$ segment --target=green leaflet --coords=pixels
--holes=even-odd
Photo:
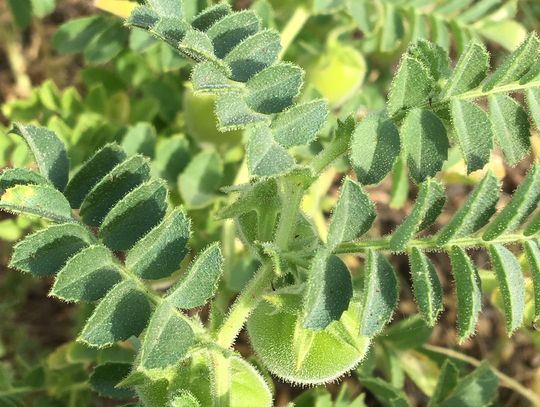
[[[425,67],[427,67],[431,76],[437,81],[441,79],[447,79],[451,73],[450,62],[447,51],[440,46],[421,38],[417,42],[409,46],[408,53],[415,58],[423,63]]]
[[[499,197],[500,184],[497,178],[489,171],[471,194],[467,200],[459,209],[441,231],[437,239],[437,244],[440,246],[444,245],[451,240],[471,235],[487,224],[492,215],[496,212],[496,207]]]
[[[45,218],[57,223],[71,223],[75,222],[72,216],[70,205],[61,192],[49,185],[44,184],[40,185],[31,185],[18,185],[8,189],[0,198],[0,209],[15,214],[35,215],[40,217]]]
[[[232,356],[229,360],[231,379],[231,385],[229,394],[231,407],[253,406],[270,407],[272,404],[272,394],[266,381],[255,367],[240,357]]]
[[[271,30],[263,30],[249,37],[240,43],[225,56],[224,61],[230,66],[232,73],[232,79],[242,82],[246,82],[256,74],[269,66],[275,62],[281,50],[281,41],[279,33]]]
[[[180,394],[175,395],[171,401],[170,402],[170,407],[199,407],[201,406],[198,400],[190,393],[186,391],[181,391]]]
[[[358,124],[352,136],[350,159],[359,181],[364,185],[375,184],[379,183],[391,170],[400,152],[400,142],[398,130],[392,121],[390,121],[385,113],[376,113],[368,116],[362,122]]]
[[[219,20],[208,29],[207,34],[212,41],[215,53],[218,58],[223,58],[237,45],[250,36],[254,35],[260,29],[260,23],[258,18],[254,12],[249,10],[230,14]]]
[[[497,396],[498,386],[498,379],[486,360],[480,366],[471,373],[460,380],[450,394],[440,405],[442,407],[467,406],[490,406]]]
[[[135,398],[135,393],[133,389],[129,388],[120,388],[116,385],[121,382],[130,372],[133,366],[129,363],[108,362],[97,366],[96,366],[90,376],[89,383],[92,389],[102,396],[104,397],[121,400]]]
[[[132,272],[138,276],[145,279],[158,279],[168,277],[175,271],[179,269],[180,263],[187,253],[187,245],[190,235],[190,221],[186,216],[182,209],[177,208],[159,225],[152,230],[143,238],[128,252],[125,263],[127,268]]]
[[[446,200],[443,187],[441,184],[433,179],[429,179],[421,185],[415,204],[411,213],[392,235],[390,242],[390,248],[395,251],[399,251],[403,250],[416,233],[424,229],[429,226],[434,222],[441,212]]]
[[[482,298],[480,278],[477,271],[472,262],[463,249],[456,246],[452,246],[449,253],[452,270],[454,276],[457,301],[457,320],[459,340],[463,342],[474,334],[479,312],[482,306],[481,302]]]
[[[218,191],[218,189],[221,184],[224,170],[222,160],[217,152],[211,150],[209,151],[203,151],[197,154],[190,162],[178,179],[179,190],[184,202],[188,208],[197,209],[203,208],[211,204]]]
[[[151,308],[145,294],[137,288],[134,282],[127,280],[118,284],[111,289],[95,309],[92,315],[87,322],[79,336],[78,340],[89,346],[101,348],[114,344],[116,341],[125,340],[133,336],[139,335],[146,326],[151,312]]]
[[[409,255],[411,274],[416,302],[422,316],[429,326],[434,326],[440,313],[443,311],[443,294],[441,285],[434,267],[432,263],[427,256],[415,247],[413,247]]]
[[[347,177],[341,189],[341,194],[336,205],[329,228],[327,243],[330,250],[336,248],[340,243],[352,241],[366,233],[371,227],[376,217],[375,206],[368,196],[363,190],[360,184]]]
[[[156,13],[161,17],[174,18],[180,19],[184,18],[183,11],[183,0],[146,0],[147,4],[151,6]]]
[[[125,153],[129,156],[139,154],[153,158],[157,140],[156,131],[152,124],[144,122],[140,122],[133,126],[130,126],[123,138],[121,145]]]
[[[348,308],[350,300],[352,296],[352,283],[350,273],[343,261],[336,256],[331,255],[323,249],[317,253],[311,264],[306,291],[304,295],[303,320],[303,327],[309,329],[318,331],[324,329],[333,321],[339,320],[344,311]]]
[[[286,149],[279,144],[275,142],[271,131],[268,126],[257,126],[249,130],[249,141],[247,149],[247,159],[249,171],[251,176],[271,176],[287,172],[293,168],[295,164],[294,158],[288,153]]]
[[[397,277],[393,267],[383,255],[370,249],[367,254],[366,262],[364,268],[364,286],[360,333],[362,336],[372,337],[380,333],[386,324],[391,320],[398,301],[399,290]]]
[[[49,182],[46,178],[35,172],[27,169],[21,168],[6,168],[0,175],[0,195],[6,190],[17,185],[26,185],[31,184],[35,185],[40,184],[48,184]]]
[[[79,208],[86,196],[97,183],[126,158],[125,152],[116,143],[106,145],[99,150],[85,163],[81,167],[70,180],[65,189],[64,193],[73,208]]]
[[[450,359],[446,359],[442,365],[437,385],[429,402],[427,407],[435,407],[441,402],[447,398],[450,393],[456,386],[458,382],[459,378],[459,371],[457,367],[452,363]]]
[[[151,318],[145,335],[140,353],[140,360],[138,370],[146,371],[159,370],[164,370],[177,364],[186,355],[188,350],[194,342],[194,334],[189,324],[184,316],[180,313],[165,299],[156,309]]]
[[[102,246],[91,246],[82,250],[69,259],[63,268],[59,271],[50,294],[66,301],[96,301],[105,295],[113,286],[121,281],[121,277],[118,268],[114,262],[112,254],[109,250]]]
[[[246,96],[246,101],[249,107],[258,112],[266,114],[279,113],[291,106],[298,95],[302,86],[304,77],[304,72],[300,67],[287,63],[280,63],[269,67],[260,72],[250,79],[246,84],[247,95]]]
[[[449,146],[446,130],[443,123],[432,111],[417,108],[410,111],[407,115],[401,128],[402,142],[411,176],[417,182],[422,182],[427,178],[433,176],[441,169],[444,162],[447,158]]]
[[[507,249],[503,246],[499,245],[489,245],[489,252],[493,268],[496,274],[500,290],[503,297],[507,331],[509,335],[522,324],[525,304],[525,281],[517,258]]]
[[[128,159],[115,167],[92,188],[82,203],[80,209],[80,216],[86,224],[93,226],[99,226],[111,208],[115,205],[126,195],[132,190],[149,179],[150,169],[147,160],[140,155],[136,155]]]
[[[153,180],[143,184],[129,193],[114,206],[103,220],[99,232],[100,237],[109,248],[116,251],[129,249],[141,238],[145,235],[160,222],[165,214],[167,207],[167,187],[165,181],[161,180]]]
[[[206,31],[217,22],[232,12],[231,6],[226,3],[220,3],[213,6],[207,8],[200,13],[195,17],[191,23],[192,27],[198,30],[202,31]]]
[[[527,218],[536,208],[540,199],[540,164],[536,161],[525,178],[518,187],[514,193],[511,200],[495,218],[486,229],[482,237],[487,241],[492,240],[504,233],[513,231],[524,222]]]
[[[218,93],[224,91],[237,89],[237,85],[228,78],[226,73],[222,67],[212,62],[201,62],[193,68],[191,77],[193,88],[195,92],[201,92]]]
[[[531,117],[536,127],[537,131],[540,131],[540,87],[533,88],[527,89],[527,102],[529,109],[530,113],[530,117]],[[540,68],[540,63],[538,65]]]
[[[464,93],[478,86],[486,76],[489,68],[489,54],[483,44],[473,41],[472,40],[460,57],[452,74],[446,83],[441,93],[440,99],[444,99]]]
[[[431,92],[435,86],[433,78],[431,78],[426,67],[419,61],[409,55],[405,55],[402,60],[392,83],[388,99],[388,108],[390,116],[396,114],[399,110],[419,105],[423,102],[427,102]]]
[[[204,305],[215,293],[217,289],[219,281],[223,271],[223,258],[219,243],[214,243],[201,253],[190,266],[186,276],[179,281],[168,293],[167,300],[176,307],[183,309],[189,309],[198,307]]]
[[[69,223],[67,224],[53,225],[39,231],[27,237],[18,243],[14,248],[13,254],[10,261],[10,267],[39,276],[55,274],[63,267],[67,260],[81,249],[90,245],[92,241],[90,234],[86,229],[76,224]]]
[[[302,299],[293,286],[273,293],[263,297],[248,320],[247,325],[250,341],[255,352],[266,368],[275,375],[288,382],[303,384],[312,384],[325,383],[334,379],[353,368],[364,358],[369,346],[369,338],[359,335],[359,304],[355,303],[344,313],[339,321],[335,322],[326,329],[319,331],[310,331],[308,335],[300,322],[298,313],[302,304]],[[303,342],[307,345],[299,356],[293,340],[283,340],[283,338],[300,338],[312,334],[312,339]],[[330,352],[333,357],[328,357]]]
[[[157,146],[155,157],[152,163],[160,176],[168,181],[170,185],[176,185],[179,174],[184,170],[191,158],[191,153],[189,149],[189,143],[187,139],[184,135],[179,134],[160,141]]]
[[[510,97],[503,94],[495,94],[488,97],[491,120],[493,124],[493,130],[499,146],[503,152],[506,160],[511,165],[515,165],[520,161],[528,154],[530,147],[530,127],[527,114],[520,104]]]
[[[410,407],[410,404],[404,392],[382,379],[377,377],[361,377],[360,380],[361,384],[367,388],[384,407]]]
[[[470,173],[476,170],[481,169],[489,162],[491,151],[493,148],[493,133],[490,120],[487,114],[481,107],[470,101],[453,98],[451,102],[451,110],[453,123],[456,131],[457,138],[467,166],[467,172]]]
[[[14,133],[22,137],[28,145],[34,157],[40,173],[52,183],[58,190],[62,191],[67,184],[70,164],[64,145],[54,132],[42,127],[38,127],[31,125],[14,124],[11,133]]]
[[[271,128],[274,139],[280,144],[286,148],[299,145],[306,145],[315,140],[317,134],[325,123],[328,113],[328,108],[327,103],[323,100],[316,100],[314,101],[298,105],[284,112],[277,115],[272,123]]]
[[[240,93],[226,93],[221,95],[217,98],[215,110],[217,118],[218,118],[219,130],[223,132],[233,130],[240,129],[251,125],[268,122],[268,117],[260,113],[253,111],[248,105]]]
[[[537,60],[540,52],[540,41],[535,33],[533,31],[525,40],[514,52],[512,52],[485,83],[482,89],[484,92],[492,90],[495,86],[499,86],[518,81],[529,69]]]
[[[527,258],[531,276],[532,276],[534,291],[534,301],[535,307],[534,318],[537,322],[540,318],[540,249],[537,242],[529,240],[524,243],[524,247]]]

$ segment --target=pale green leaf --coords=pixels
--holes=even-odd
[[[80,341],[90,346],[99,348],[109,346],[120,340],[125,340],[133,336],[139,335],[146,326],[151,312],[151,308],[148,300],[143,292],[138,289],[132,281],[127,280],[118,284],[110,290],[96,308],[84,327],[78,339]]]
[[[458,382],[459,376],[459,370],[450,359],[446,359],[442,365],[437,385],[429,402],[427,407],[435,407],[441,402],[448,397],[450,393],[456,386]]]
[[[286,172],[292,169],[295,164],[295,160],[287,151],[283,146],[275,142],[271,131],[268,126],[258,126],[250,129],[249,140],[247,151],[247,159],[249,171],[252,176],[271,176]]]
[[[507,331],[509,335],[522,324],[525,304],[525,283],[519,262],[515,256],[507,249],[501,245],[489,245],[489,251],[491,260],[494,271],[496,274],[499,286],[503,299]]]
[[[487,362],[483,361],[480,366],[471,373],[460,380],[450,394],[440,405],[442,407],[448,407],[461,406],[466,407],[489,406],[497,398],[499,380]]]
[[[208,92],[213,94],[229,90],[233,90],[239,87],[234,82],[228,79],[227,74],[222,67],[212,62],[201,62],[193,68],[191,77],[193,88],[195,92]]]
[[[350,159],[354,169],[360,182],[366,185],[379,183],[391,170],[400,152],[400,142],[398,130],[392,121],[383,113],[368,115],[356,128],[352,136]]]
[[[217,290],[218,284],[223,271],[223,258],[220,247],[218,243],[214,243],[201,253],[190,266],[186,276],[179,281],[170,291],[167,297],[168,301],[175,306],[182,309],[189,309],[198,307],[203,305],[214,295]]]
[[[414,246],[409,255],[411,274],[416,302],[422,316],[429,326],[434,326],[439,316],[443,309],[443,294],[441,285],[434,267],[432,263],[427,256]]]
[[[347,177],[341,189],[341,194],[337,202],[331,221],[327,240],[329,248],[333,249],[341,243],[351,241],[365,234],[371,227],[376,217],[375,206],[359,184]]]
[[[183,0],[146,0],[146,3],[153,8],[153,9],[160,17],[175,18],[181,19],[184,18],[183,11]]]
[[[166,183],[162,180],[153,180],[140,186],[129,193],[116,204],[105,217],[101,225],[99,232],[99,236],[108,247],[115,251],[126,250],[130,248],[160,222],[165,214],[167,207],[167,190]]]
[[[265,115],[252,110],[248,105],[242,94],[232,92],[219,95],[217,99],[215,112],[218,119],[219,127],[220,131],[226,131],[240,129],[252,125],[269,122],[269,118]]]
[[[530,116],[534,123],[537,131],[540,132],[540,86],[538,87],[528,89],[526,94],[527,96],[527,103],[529,108]],[[540,63],[538,65],[540,68]],[[539,74],[540,76],[540,71]]]
[[[45,128],[31,125],[14,124],[12,132],[22,137],[28,145],[34,157],[40,173],[46,178],[59,190],[63,190],[68,180],[69,168],[69,161],[64,144],[55,133]]]
[[[455,282],[455,288],[457,300],[457,317],[458,333],[460,342],[464,341],[474,334],[478,318],[482,305],[482,298],[480,278],[477,271],[472,262],[463,249],[456,246],[452,246],[449,253]]]
[[[45,178],[36,172],[23,168],[6,168],[0,175],[0,195],[6,190],[17,185],[30,185],[47,184],[50,182]]]
[[[511,232],[521,225],[536,208],[540,199],[540,164],[536,162],[529,171],[525,178],[520,184],[514,193],[512,199],[495,218],[486,229],[482,237],[487,241],[492,240],[506,232]]]
[[[491,123],[487,114],[481,107],[470,101],[453,98],[451,104],[452,121],[456,131],[457,139],[466,163],[468,173],[481,169],[489,162],[491,151],[493,148],[493,133]]]
[[[221,185],[224,170],[222,160],[217,152],[210,150],[199,152],[194,158],[193,158],[180,176],[178,181],[180,194],[187,207],[195,209],[199,208],[203,208],[211,204],[215,196],[217,196],[219,186]]]
[[[423,109],[413,109],[407,115],[401,128],[402,144],[407,157],[407,162],[412,178],[418,182],[422,182],[427,178],[433,176],[441,169],[444,162],[447,158],[449,145],[446,130],[443,123],[432,111]]]
[[[67,224],[53,225],[39,231],[27,237],[15,245],[10,262],[10,267],[23,271],[31,273],[37,276],[54,274],[61,269],[69,258],[92,243],[92,238],[88,231],[78,224]]]
[[[323,100],[316,100],[314,101],[298,105],[276,116],[272,123],[271,128],[274,138],[277,142],[285,147],[290,147],[298,145],[306,145],[313,141],[324,124],[328,114],[328,108],[327,103]]]
[[[179,269],[180,263],[187,253],[187,245],[190,235],[190,221],[181,209],[175,209],[163,222],[152,230],[143,238],[128,252],[125,263],[127,268],[139,277],[147,279],[158,279],[167,277],[175,271]]]
[[[537,241],[533,241],[529,240],[524,243],[524,247],[526,255],[528,262],[530,273],[532,277],[534,290],[534,303],[535,307],[534,316],[535,321],[540,320],[540,249]]]
[[[118,267],[114,262],[112,253],[104,247],[95,245],[88,247],[82,250],[69,259],[63,268],[58,273],[50,294],[66,301],[94,301],[103,297],[113,286],[121,281],[121,276]]]
[[[364,269],[364,286],[360,333],[364,336],[373,337],[380,333],[384,327],[392,318],[393,314],[398,302],[399,290],[398,281],[393,267],[381,253],[369,250],[367,254],[366,263]]]
[[[411,213],[392,235],[390,242],[390,246],[392,250],[399,251],[404,249],[409,241],[414,237],[416,233],[424,229],[432,224],[440,214],[444,205],[446,200],[443,186],[433,179],[429,179],[421,185],[415,204]]]
[[[140,154],[152,158],[154,155],[157,139],[156,130],[150,123],[142,122],[130,127],[129,127],[123,138],[121,145],[125,153],[129,156]]]
[[[325,328],[333,321],[339,320],[344,311],[348,308],[350,300],[352,296],[352,283],[350,274],[346,266],[341,259],[322,250],[315,257],[312,262],[307,285],[306,291],[304,295],[303,327],[313,330],[321,330]]]

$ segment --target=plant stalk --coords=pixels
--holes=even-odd
[[[304,7],[297,7],[294,13],[284,28],[281,33],[281,40],[282,48],[279,57],[280,61],[286,53],[288,49],[307,21],[310,16],[310,12]]]

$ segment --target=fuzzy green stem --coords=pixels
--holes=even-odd
[[[315,174],[319,174],[323,172],[329,165],[342,155],[348,151],[350,143],[350,136],[340,136],[342,137],[337,137],[328,144],[324,148],[313,160],[311,164],[312,169]]]
[[[534,393],[523,386],[515,380],[496,369],[497,368],[492,367],[494,374],[499,378],[501,385],[513,390],[531,402],[535,406],[540,406],[540,398]],[[429,351],[444,355],[448,357],[460,360],[476,367],[480,366],[481,362],[474,358],[453,350],[427,344],[422,347]]]
[[[284,28],[281,33],[281,41],[282,47],[279,58],[280,59],[284,56],[288,49],[307,21],[309,19],[310,15],[309,11],[304,7],[297,7],[294,13]]]
[[[437,237],[435,236],[425,238],[410,240],[405,247],[397,253],[405,253],[409,251],[414,247],[424,251],[438,251],[443,250],[452,246],[458,246],[462,248],[472,248],[485,247],[491,244],[505,244],[520,243],[527,240],[536,239],[536,236],[525,236],[521,234],[504,234],[490,241],[482,240],[482,236],[468,237],[454,239],[442,245],[437,244]],[[382,239],[361,241],[341,244],[335,251],[336,254],[348,254],[363,253],[370,249],[381,251],[393,251],[390,246],[390,237]]]
[[[212,366],[211,373],[213,396],[213,407],[229,407],[230,403],[231,374],[230,369],[230,362],[227,356],[219,352],[210,352],[210,358]]]

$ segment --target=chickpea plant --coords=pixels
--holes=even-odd
[[[11,132],[23,138],[34,156],[37,172],[22,168],[7,169],[0,175],[0,209],[11,213],[33,215],[45,220],[47,226],[19,242],[14,249],[10,267],[38,276],[55,276],[50,295],[69,302],[93,302],[97,305],[76,340],[91,348],[106,348],[128,340],[138,353],[133,363],[105,363],[97,366],[89,380],[95,390],[104,396],[135,395],[142,406],[271,406],[274,392],[263,372],[267,370],[280,379],[303,386],[332,382],[358,366],[392,318],[399,300],[399,282],[388,253],[405,253],[409,258],[412,283],[419,314],[428,326],[435,326],[443,308],[442,287],[428,252],[447,252],[453,272],[458,317],[457,332],[462,342],[474,334],[482,303],[482,290],[478,270],[466,251],[474,247],[488,252],[501,293],[508,335],[524,324],[525,278],[519,261],[507,245],[523,248],[534,287],[534,318],[540,318],[540,215],[531,216],[540,202],[540,164],[534,163],[508,204],[497,212],[501,184],[489,170],[464,203],[437,234],[416,236],[433,224],[443,211],[446,198],[444,183],[436,179],[452,145],[459,145],[469,172],[485,168],[496,144],[509,164],[516,165],[530,152],[530,120],[540,127],[540,41],[533,33],[491,73],[486,46],[475,40],[468,41],[454,67],[443,47],[423,39],[411,43],[403,55],[389,91],[387,106],[357,123],[354,116],[329,124],[329,108],[325,99],[299,99],[305,76],[301,67],[280,60],[281,45],[279,32],[263,27],[254,11],[235,11],[227,4],[219,2],[187,20],[180,0],[149,0],[132,11],[124,24],[134,29],[145,30],[193,62],[191,77],[193,93],[215,96],[215,110],[220,131],[245,130],[247,135],[246,160],[250,181],[226,188],[229,204],[219,209],[218,217],[233,220],[240,240],[258,260],[260,267],[221,319],[211,303],[208,324],[198,311],[219,292],[225,259],[219,242],[211,243],[195,256],[186,273],[166,291],[153,289],[151,282],[172,276],[188,254],[192,223],[183,209],[170,203],[166,182],[153,175],[147,158],[128,154],[115,142],[103,146],[72,175],[66,149],[54,132],[34,125],[14,124]],[[380,183],[393,169],[399,158],[405,164],[413,181],[418,184],[418,193],[410,214],[390,236],[366,237],[378,213],[364,186]],[[486,363],[462,380],[451,362],[445,363],[430,405],[486,405],[494,399],[498,379]],[[343,155],[349,158],[357,178],[345,177],[324,241],[300,206],[303,197],[328,166]],[[313,143],[324,126],[335,126],[332,137],[309,162],[297,154],[298,148]],[[243,358],[232,346],[245,326],[255,354],[255,364]],[[359,254],[365,259],[360,283],[354,282],[341,254]],[[384,393],[385,384],[366,376],[361,382],[375,394]],[[406,400],[392,389],[386,390],[394,405],[407,405]],[[476,395],[469,383],[480,383],[490,390]],[[487,101],[487,111],[477,103]]]

